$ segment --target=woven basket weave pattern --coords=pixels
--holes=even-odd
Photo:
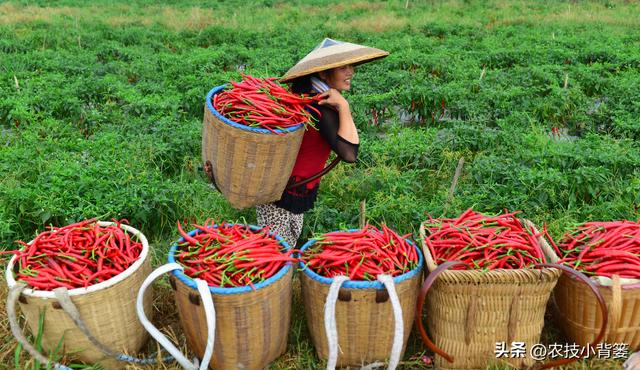
[[[357,366],[388,359],[393,343],[394,324],[393,313],[390,301],[376,303],[376,289],[348,289],[342,288],[341,291],[348,291],[351,295],[351,300],[347,302],[338,300],[336,307],[336,320],[339,346],[337,366]],[[309,277],[305,274],[301,274],[301,286],[307,321],[311,337],[319,357],[326,359],[328,355],[328,347],[324,325],[324,306],[329,290],[329,285],[324,284]],[[414,321],[415,309],[421,274],[418,274],[397,284],[396,289],[403,311],[404,337],[402,353],[404,353],[410,331]]]
[[[151,272],[150,259],[148,255],[141,267],[125,279],[108,288],[85,294],[71,296],[72,301],[78,309],[83,320],[92,334],[102,343],[112,349],[124,353],[133,354],[139,351],[148,338],[148,334],[138,320],[135,307],[137,293],[143,281]],[[49,353],[56,348],[64,334],[64,352],[71,353],[80,360],[89,363],[99,363],[107,369],[119,369],[123,367],[123,363],[111,358],[106,357],[102,352],[95,348],[63,310],[54,308],[53,303],[58,301],[53,298],[45,298],[27,297],[27,304],[20,303],[20,308],[26,318],[30,331],[34,334],[38,332],[39,315],[41,310],[45,310],[42,344],[44,350]],[[148,293],[145,297],[144,302],[145,312],[152,312],[152,294]]]
[[[258,290],[237,294],[212,294],[216,313],[216,331],[213,357],[209,367],[213,369],[222,370],[230,369],[261,370],[286,350],[290,322],[292,294],[292,279],[293,269],[289,269],[280,279]],[[179,280],[172,277],[176,283],[175,298],[180,321],[186,337],[189,348],[202,358],[206,347],[207,327],[203,306],[192,303],[189,296],[198,293]]]
[[[509,347],[511,342],[523,342],[528,346],[539,342],[544,324],[544,317],[548,301],[561,273],[558,269],[544,268],[546,269],[495,270],[484,272],[476,270],[456,270],[444,271],[434,283],[425,299],[427,322],[428,328],[435,345],[454,358],[454,362],[450,363],[441,356],[435,356],[435,366],[440,369],[473,369],[484,368],[491,363],[496,361],[495,351],[497,342],[505,342]],[[523,358],[505,358],[501,359],[517,367],[534,365],[535,360],[527,355]],[[421,240],[428,270],[433,271],[437,266],[431,253]],[[544,252],[549,247],[541,236],[539,240]],[[534,230],[535,226],[527,220],[523,220]]]
[[[560,278],[553,294],[552,305],[555,318],[568,340],[584,346],[593,341],[600,330],[603,320],[596,297],[574,278],[563,274]],[[621,288],[618,283],[611,286],[603,286],[595,283],[604,298],[609,312],[606,335],[602,340],[606,343],[627,343],[632,351],[640,349],[640,299],[640,287],[636,284],[631,288]],[[554,262],[559,259],[551,247],[545,244],[543,249],[548,259]],[[614,279],[614,283],[620,280]]]
[[[202,144],[202,154],[203,162],[210,161],[212,165],[216,183],[222,193],[234,208],[241,209],[279,200],[289,180],[305,130],[301,128],[281,136],[276,134],[255,132],[241,129],[223,122],[211,112],[210,108],[205,104],[203,125]]]
[[[560,279],[554,293],[554,303],[557,319],[563,331],[569,340],[584,346],[593,340],[598,333],[602,324],[602,314],[599,309],[597,302],[592,293],[584,289],[584,285],[573,278],[563,275]],[[609,312],[609,318],[604,343],[624,343],[629,345],[632,351],[640,349],[640,298],[640,288],[624,289],[617,287],[611,287],[599,286],[599,290],[605,299]]]
[[[441,357],[436,355],[436,367],[444,369],[461,369],[484,368],[490,361],[495,359],[496,342],[523,342],[528,345],[539,342],[544,323],[544,315],[548,300],[560,274],[557,269],[494,271],[484,274],[477,271],[447,271],[435,282],[426,298],[427,323],[436,345],[454,357],[455,361],[451,364]],[[534,359],[527,357],[507,360],[515,366],[534,364]]]

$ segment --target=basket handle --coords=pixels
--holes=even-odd
[[[424,221],[420,224],[419,228],[420,244],[422,248],[424,259],[425,257],[425,263],[427,266],[428,270],[432,271],[436,269],[437,265],[435,263],[431,252],[428,247],[426,243],[426,232],[425,225],[428,221]]]
[[[336,305],[340,288],[343,283],[348,280],[348,276],[335,276],[331,284],[325,303],[324,312],[324,323],[328,346],[328,351],[329,351],[327,363],[327,370],[334,370],[337,362],[338,353],[338,346],[337,327],[335,313]]]
[[[92,335],[89,329],[82,319],[79,311],[70,298],[67,288],[62,287],[52,290],[60,306],[67,315],[74,323],[77,327],[96,348],[106,355],[121,361],[125,362],[141,364],[154,364],[158,361],[156,357],[142,358],[137,358],[127,355],[118,352],[105,345]],[[29,351],[32,356],[41,362],[45,357],[39,353],[35,355]],[[23,346],[28,350],[27,346],[19,340],[25,338],[23,335],[17,335],[13,334]],[[15,297],[19,297],[22,290],[26,288],[25,283],[19,283],[22,285]],[[172,361],[174,357],[168,356],[161,359],[164,362]],[[8,315],[12,319],[17,322],[14,308],[14,312]],[[8,301],[7,308],[11,305],[13,307],[16,303],[12,301]],[[15,285],[12,289],[17,289]]]
[[[341,161],[340,157],[336,157],[333,161],[322,170],[314,175],[308,178],[292,184],[288,184],[286,188],[286,190],[292,189],[308,183],[312,181],[325,175],[331,170]]]
[[[144,311],[143,300],[145,291],[157,278],[166,273],[176,270],[183,271],[183,267],[176,263],[169,263],[159,267],[155,270],[144,280],[138,293],[136,304],[136,309],[138,317],[142,324],[155,340],[161,344],[176,360],[181,365],[188,370],[194,370],[198,369],[196,364],[189,361],[173,343],[152,324],[148,319]],[[203,303],[207,325],[207,344],[199,370],[206,370],[212,356],[215,336],[215,311],[212,297],[207,283],[203,280],[199,279],[194,279]]]
[[[55,370],[72,370],[72,369],[62,364],[53,361],[46,357],[29,342],[19,326],[17,316],[16,305],[21,292],[28,286],[20,281],[10,288],[6,301],[7,315],[9,320],[11,331],[18,343],[34,358],[43,365],[50,366]]]
[[[388,370],[394,370],[397,366],[400,360],[403,345],[404,333],[404,326],[402,308],[395,287],[392,275],[380,274],[377,279],[383,283],[389,293],[389,298],[391,302],[393,311],[395,324],[394,335],[389,363]]]
[[[535,264],[534,267],[540,267],[557,268],[575,277],[585,283],[594,294],[597,300],[603,317],[602,324],[599,334],[593,342],[589,344],[590,347],[594,347],[601,342],[604,337],[607,328],[608,320],[608,310],[604,298],[596,285],[587,277],[582,273],[567,266],[554,263],[542,263],[540,264]],[[559,359],[551,361],[539,367],[539,370],[546,369],[570,363],[578,360],[581,357],[579,357],[564,359]]]
[[[334,370],[336,366],[338,355],[338,337],[335,313],[339,292],[343,283],[350,279],[346,276],[336,276],[331,283],[325,304],[324,315],[324,321],[329,353],[327,363],[327,370]],[[377,280],[381,282],[388,291],[393,311],[395,324],[394,331],[394,337],[389,361],[388,370],[395,370],[400,360],[403,345],[404,335],[404,327],[402,309],[392,276],[384,274],[378,275]]]
[[[423,284],[418,297],[415,320],[422,339],[425,345],[433,352],[445,358],[450,363],[454,363],[454,358],[439,348],[430,340],[422,323],[422,314],[424,302],[428,291],[435,281],[436,278],[443,272],[452,267],[460,265],[466,266],[463,262],[457,261],[447,261],[438,266],[437,268],[428,275]]]
[[[110,348],[99,341],[90,331],[82,319],[79,311],[76,306],[72,301],[69,295],[67,288],[61,287],[53,290],[54,294],[63,310],[74,323],[77,327],[93,345],[103,353],[120,361],[141,364],[152,364],[157,363],[156,357],[151,357],[143,359],[134,357],[120,353]],[[173,357],[169,356],[162,359],[163,362],[173,361]]]

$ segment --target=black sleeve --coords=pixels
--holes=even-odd
[[[354,163],[357,159],[359,144],[354,144],[346,140],[337,134],[339,126],[339,119],[338,112],[329,107],[314,105],[320,112],[321,116],[316,124],[316,125],[322,137],[327,141],[334,152],[344,161],[348,163]]]

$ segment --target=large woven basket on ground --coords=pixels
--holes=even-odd
[[[339,351],[336,365],[340,367],[349,366],[360,366],[377,362],[383,362],[389,359],[394,339],[394,315],[389,296],[382,283],[378,281],[346,281],[339,290],[335,313]],[[307,321],[312,341],[320,358],[327,359],[330,355],[324,317],[327,297],[333,279],[322,277],[300,263],[300,267],[305,269],[301,275],[301,288]],[[421,279],[423,264],[422,253],[417,249],[420,257],[419,266],[413,270],[393,279],[402,310],[403,326],[403,338],[401,356],[404,352],[413,323],[416,301]],[[300,249],[303,251],[310,247],[316,240],[311,240]]]
[[[293,267],[288,264],[267,280],[250,287],[225,288],[209,287],[215,308],[216,324],[213,356],[209,366],[211,369],[222,370],[232,369],[261,370],[285,352],[287,343],[291,314]],[[171,272],[170,282],[173,288],[180,322],[185,334],[189,348],[201,359],[206,348],[207,329],[204,309],[199,299],[194,281],[177,269]],[[169,263],[176,262],[174,257],[178,244],[174,244],[169,253]],[[285,247],[290,248],[283,239],[275,236]]]
[[[138,237],[143,246],[140,258],[125,271],[110,279],[88,287],[68,290],[69,297],[78,310],[81,318],[91,334],[102,344],[110,349],[126,354],[134,354],[139,351],[148,338],[148,334],[138,321],[136,314],[136,294],[146,276],[150,273],[149,247],[146,237],[139,231],[127,225],[121,225],[123,230]],[[98,364],[108,369],[121,369],[125,364],[106,355],[92,344],[60,306],[53,292],[27,289],[21,293],[19,306],[26,319],[27,324],[34,337],[38,334],[39,313],[44,312],[44,323],[42,331],[42,348],[49,354],[63,340],[62,352],[72,354],[75,358],[90,364]],[[16,260],[15,256],[10,260],[6,273],[6,278],[9,288],[16,284],[13,275],[13,271]],[[152,293],[145,298],[144,304],[149,312],[152,306]],[[112,222],[98,222],[102,226],[110,226]]]
[[[290,177],[305,131],[302,124],[286,129],[278,130],[282,135],[275,134],[265,129],[249,127],[232,121],[224,117],[213,107],[212,99],[215,94],[222,92],[225,86],[217,86],[207,94],[204,111],[202,142],[202,154],[205,170],[210,169],[217,187],[234,208],[240,209],[276,201],[280,199]]]
[[[450,362],[442,356],[435,356],[435,366],[440,369],[483,369],[489,364],[496,361],[496,343],[505,342],[508,349],[512,342],[522,342],[529,346],[540,342],[548,299],[561,274],[560,270],[552,268],[512,270],[503,269],[484,272],[476,270],[444,270],[433,281],[426,298],[421,294],[419,308],[423,307],[421,302],[426,299],[426,321],[435,345],[454,359]],[[429,272],[436,270],[437,266],[429,250],[424,244],[424,223],[421,227],[421,241],[426,262]],[[535,361],[528,354],[523,358],[510,358],[504,360],[518,367],[532,365]],[[418,312],[416,318],[422,331],[422,313]]]
[[[553,292],[552,306],[559,325],[569,340],[584,346],[596,337],[603,323],[603,316],[596,299],[591,293],[585,290],[583,285],[572,276],[563,274]],[[619,277],[615,276],[612,280],[612,286],[605,286],[594,279],[595,284],[604,298],[609,313],[606,333],[604,339],[604,343],[627,343],[632,351],[640,350],[640,284],[629,284],[621,285]],[[547,249],[548,256],[554,263],[558,258],[552,250]]]

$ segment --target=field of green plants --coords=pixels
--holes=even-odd
[[[208,185],[200,168],[201,138],[204,98],[210,88],[241,78],[241,71],[258,77],[279,77],[325,37],[373,46],[391,52],[388,58],[358,67],[351,92],[347,93],[362,140],[359,160],[355,165],[341,164],[323,180],[315,209],[307,213],[301,242],[317,233],[358,226],[360,201],[366,200],[366,218],[375,225],[384,222],[402,234],[413,232],[428,215],[454,217],[469,207],[488,213],[519,210],[537,225],[547,224],[554,239],[578,222],[589,220],[640,219],[640,3],[633,1],[613,1],[313,0],[126,1],[26,0],[0,3],[0,251],[19,247],[14,240],[30,240],[47,225],[59,226],[92,217],[126,219],[152,241],[156,265],[163,263],[170,243],[177,238],[176,220],[202,222],[207,218],[255,223],[254,209],[236,211]],[[316,356],[303,321],[303,311],[296,310],[288,350],[272,369],[320,369],[324,365]],[[5,321],[1,320],[0,366],[21,369],[34,365],[27,355],[16,349]],[[414,335],[403,361],[405,369],[430,368],[419,359],[428,354]],[[591,361],[571,368],[618,368],[618,362]],[[455,188],[451,183],[461,158],[465,161]],[[562,340],[550,324],[542,337]]]

